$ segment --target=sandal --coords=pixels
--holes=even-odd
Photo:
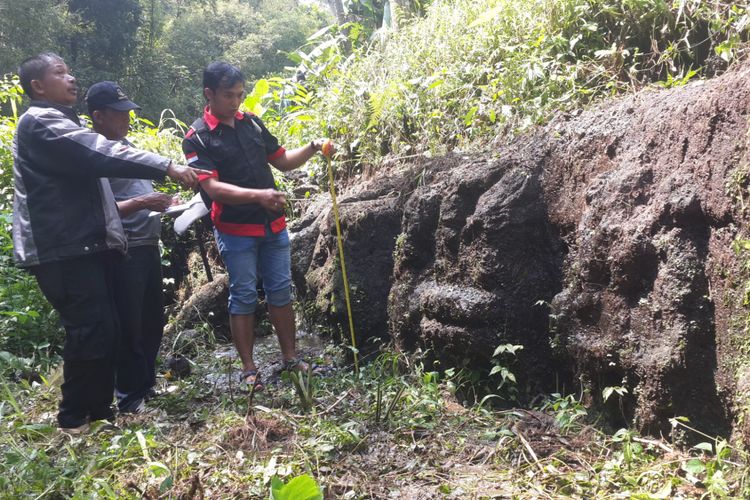
[[[281,371],[284,372],[289,372],[293,371],[304,372],[308,371],[309,364],[304,361],[300,358],[291,358],[282,362]]]
[[[257,369],[250,370],[246,370],[241,372],[240,377],[240,384],[248,388],[253,392],[260,392],[264,389],[264,385],[261,379],[261,375]]]
[[[313,375],[319,375],[325,371],[324,368],[314,363],[309,363],[305,361],[300,358],[293,358],[288,360],[283,361],[281,369],[282,372],[288,372],[295,371],[303,373],[307,373],[309,369]]]

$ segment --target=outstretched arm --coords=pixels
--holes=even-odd
[[[96,177],[160,179],[166,175],[189,187],[195,187],[198,173],[186,166],[174,164],[168,158],[132,147],[119,141],[111,141],[96,132],[79,125],[57,110],[44,110],[28,117],[19,126],[18,132],[28,144],[28,153],[33,159],[34,155],[52,155],[65,161],[53,162],[43,161],[35,162],[53,175]]]
[[[291,150],[284,151],[281,155],[271,160],[270,163],[276,168],[282,171],[288,171],[296,169],[303,165],[318,152],[321,151],[322,146],[328,140],[320,138],[312,141],[307,145]],[[335,153],[335,148],[332,147],[331,154]]]

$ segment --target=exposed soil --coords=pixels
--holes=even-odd
[[[736,314],[729,276],[738,268],[730,246],[744,222],[726,191],[732,173],[744,163],[750,94],[747,65],[712,80],[669,90],[647,90],[582,112],[558,117],[547,126],[485,154],[424,160],[358,184],[339,196],[347,268],[354,298],[354,316],[359,346],[371,340],[393,338],[402,349],[429,348],[445,366],[488,366],[495,347],[503,343],[521,344],[519,380],[533,388],[554,388],[555,383],[581,378],[592,399],[600,401],[603,387],[622,386],[628,389],[621,406],[611,398],[612,420],[626,418],[647,432],[669,432],[668,418],[681,414],[706,431],[725,434],[731,429],[734,376],[727,367],[733,357],[731,319]],[[293,227],[293,277],[310,318],[346,334],[346,319],[330,201],[324,198],[311,205]]]

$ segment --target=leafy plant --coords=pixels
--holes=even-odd
[[[621,428],[612,437],[612,441],[620,444],[622,452],[622,458],[626,466],[630,467],[636,460],[640,459],[643,452],[643,446],[634,440],[635,432],[629,429]]]
[[[302,370],[292,369],[285,372],[282,377],[292,383],[298,396],[299,401],[304,411],[308,412],[312,410],[315,402],[314,398],[316,378],[313,373],[312,363],[307,363],[307,370]]]
[[[517,392],[517,381],[515,375],[511,370],[511,367],[514,363],[516,359],[516,353],[523,349],[523,345],[501,344],[494,351],[492,361],[494,366],[490,371],[489,376],[492,377],[499,374],[500,381],[496,388],[497,395],[504,399],[515,399]]]
[[[559,427],[563,432],[567,432],[573,429],[576,423],[581,419],[587,416],[588,413],[586,409],[581,403],[581,401],[571,394],[564,396],[558,393],[554,393],[550,395],[550,399],[543,404],[541,408],[544,411],[552,412],[556,422]]]
[[[628,389],[623,386],[607,386],[602,391],[602,396],[604,403],[614,394],[619,395],[617,396],[621,398],[628,393]]]
[[[322,500],[323,496],[322,492],[316,481],[310,476],[307,474],[295,477],[285,483],[277,477],[272,478],[271,487],[270,500]]]
[[[563,1],[435,0],[407,25],[368,40],[365,26],[350,23],[327,27],[310,36],[309,43],[289,57],[297,64],[292,77],[277,80],[276,89],[266,95],[266,118],[278,136],[291,143],[321,135],[332,135],[342,147],[349,174],[360,164],[376,164],[384,156],[404,157],[437,153],[504,135],[511,136],[547,119],[558,111],[579,106],[595,99],[662,81],[665,86],[683,85],[689,80],[716,73],[744,52],[748,32],[747,7],[741,4],[685,1],[670,3],[659,0],[567,0]]]

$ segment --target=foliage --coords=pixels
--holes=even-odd
[[[602,398],[605,403],[609,399],[613,393],[618,395],[621,399],[628,392],[627,388],[623,386],[608,386],[603,389],[602,394]]]
[[[301,4],[294,0],[88,0],[32,0],[21,2],[2,0],[0,6],[0,75],[15,71],[23,59],[43,51],[53,50],[63,56],[84,90],[98,80],[117,80],[130,96],[143,107],[143,115],[156,122],[162,109],[169,108],[183,121],[189,121],[200,112],[203,100],[201,84],[202,70],[209,61],[221,59],[239,64],[251,80],[268,74],[281,72],[287,63],[286,53],[296,50],[309,35],[331,20],[330,14],[313,3]]]
[[[490,398],[497,397],[504,400],[516,400],[517,394],[517,381],[515,375],[511,370],[512,366],[516,360],[516,353],[524,348],[522,345],[502,344],[497,347],[493,353],[492,360],[493,366],[489,374],[490,377],[499,375],[499,382],[493,393],[485,397],[483,402]]]
[[[531,2],[516,0],[433,1],[422,18],[417,18],[400,30],[368,40],[365,27],[352,23],[316,33],[296,57],[305,76],[302,89],[293,78],[277,82],[268,94],[267,110],[282,108],[282,113],[269,112],[268,121],[277,121],[273,130],[293,144],[317,135],[332,135],[343,147],[348,166],[376,163],[385,155],[401,157],[417,154],[434,154],[512,134],[549,119],[554,113],[579,106],[592,100],[659,81],[666,85],[681,85],[692,77],[709,76],[739,56],[748,34],[748,17],[745,7],[735,4],[684,1],[669,3],[658,0],[538,0]],[[297,89],[291,98],[286,89]]]
[[[70,33],[66,52],[69,56],[68,63],[83,81],[92,83],[101,80],[111,80],[113,74],[119,73],[124,68],[138,46],[138,30],[142,23],[142,7],[139,0],[69,0],[68,5],[69,11],[76,24],[76,28]]]
[[[177,162],[184,162],[184,157],[181,146],[187,128],[186,124],[175,117],[171,111],[164,109],[157,124],[153,123],[148,119],[131,115],[131,127],[128,137],[137,147],[168,157]]]
[[[316,383],[313,373],[313,368],[312,364],[307,364],[307,370],[290,369],[284,375],[285,380],[289,380],[293,385],[297,393],[301,405],[304,411],[308,412],[312,410],[315,401]]]
[[[386,497],[388,493],[420,491],[430,498],[461,491],[460,497],[531,496],[587,498],[652,498],[743,497],[746,456],[722,440],[709,437],[691,449],[680,450],[661,439],[645,438],[626,428],[609,435],[580,423],[562,429],[548,422],[565,421],[557,415],[586,412],[577,400],[554,395],[546,409],[492,411],[458,405],[448,394],[448,380],[424,368],[423,359],[385,350],[376,361],[363,365],[359,376],[345,369],[318,380],[318,391],[311,412],[305,414],[291,384],[269,382],[251,404],[229,381],[235,380],[236,361],[202,348],[192,377],[174,382],[160,380],[164,395],[150,402],[150,414],[119,419],[120,429],[97,425],[91,433],[76,438],[57,432],[49,419],[57,397],[53,381],[38,384],[0,383],[0,495],[4,497],[32,496],[117,498],[124,497],[205,498],[265,497],[278,498],[321,498],[321,490],[335,498]],[[378,386],[386,402],[401,393],[385,426],[374,418]],[[553,406],[564,399],[571,405]]]
[[[67,3],[59,0],[26,0],[22,1],[2,0],[0,4],[0,68],[0,77],[7,73],[16,72],[21,61],[29,56],[61,46],[62,38],[72,30],[73,22],[67,8]]]
[[[559,428],[565,433],[574,429],[580,424],[580,420],[586,417],[588,413],[582,402],[573,395],[562,395],[558,393],[553,393],[542,406],[542,410],[547,411],[554,415],[555,420]]]
[[[400,20],[407,18],[411,15],[421,15],[432,0],[325,0],[336,15],[339,24],[353,21],[361,24],[371,31],[375,31],[381,28],[397,28]]]
[[[0,211],[11,211],[13,200],[12,144],[18,116],[18,111],[23,93],[19,85],[18,79],[13,76],[6,76],[0,82],[0,106],[6,108],[9,112],[0,116]]]
[[[308,475],[302,475],[296,477],[285,483],[275,476],[272,480],[270,499],[273,500],[323,500],[323,495],[320,488],[312,477]]]

